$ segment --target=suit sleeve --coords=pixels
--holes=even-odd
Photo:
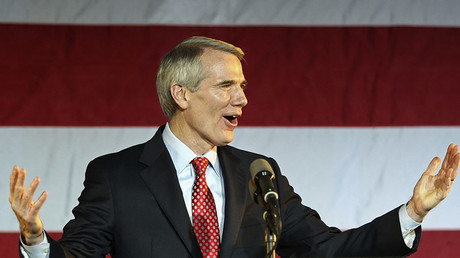
[[[311,256],[320,257],[354,256],[403,256],[408,255],[416,251],[421,233],[420,226],[416,231],[417,238],[414,242],[413,248],[408,248],[404,242],[400,228],[399,217],[398,213],[399,207],[389,212],[358,228],[349,230],[342,232],[338,228],[327,226],[321,219],[318,213],[314,210],[306,206],[302,205],[300,197],[295,193],[285,177],[280,174],[280,169],[272,158],[270,161],[276,173],[276,186],[279,192],[280,200],[281,216],[283,224],[282,232],[277,249],[277,253],[282,257],[307,257]]]
[[[49,237],[51,247],[50,253],[51,257],[103,257],[110,252],[112,239],[113,209],[110,184],[106,174],[97,164],[97,162],[92,161],[88,166],[85,177],[84,188],[79,199],[79,204],[72,211],[75,218],[68,222],[64,228],[63,237],[58,242]]]

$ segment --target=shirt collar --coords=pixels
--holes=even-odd
[[[172,159],[174,165],[176,169],[177,173],[181,173],[190,163],[197,156],[190,148],[177,138],[171,130],[168,123],[167,123],[163,132],[162,136],[167,149]],[[213,148],[202,156],[207,158],[210,164],[215,168],[217,160],[217,148]]]

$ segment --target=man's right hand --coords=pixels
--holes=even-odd
[[[22,239],[26,245],[36,245],[42,242],[43,238],[43,225],[39,217],[39,212],[44,203],[47,198],[48,194],[46,191],[42,193],[36,202],[33,202],[33,196],[40,182],[40,178],[36,177],[27,189],[25,189],[26,169],[21,169],[17,166],[14,166],[10,179],[10,192],[9,201],[14,212],[19,222]]]

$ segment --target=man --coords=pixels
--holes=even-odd
[[[85,181],[85,187],[73,212],[75,217],[65,227],[62,239],[57,242],[46,235],[38,214],[47,197],[46,191],[34,203],[32,197],[39,183],[38,177],[25,189],[25,170],[15,167],[10,178],[10,201],[21,227],[21,253],[26,256],[39,255],[55,257],[102,257],[109,252],[114,257],[263,257],[266,253],[264,234],[266,224],[262,217],[262,211],[248,191],[249,167],[253,160],[265,158],[273,168],[276,177],[274,184],[279,196],[280,215],[283,225],[276,251],[282,257],[337,256],[404,256],[416,251],[421,233],[419,225],[427,213],[446,197],[457,174],[460,159],[459,146],[450,145],[439,172],[435,175],[441,159],[434,158],[414,189],[414,194],[409,202],[359,228],[342,232],[336,228],[326,226],[315,211],[301,204],[301,199],[292,189],[273,159],[227,146],[233,139],[238,120],[247,101],[244,93],[247,83],[244,77],[240,60],[244,57],[242,50],[227,43],[203,37],[193,37],[182,42],[166,55],[161,64],[157,76],[157,90],[163,110],[170,122],[160,128],[151,140],[143,144],[97,158],[88,165]]]

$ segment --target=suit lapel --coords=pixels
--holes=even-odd
[[[241,167],[239,158],[235,156],[227,150],[227,147],[218,148],[218,154],[222,169],[224,178],[225,190],[225,218],[223,235],[220,253],[220,258],[231,257],[237,238],[245,210],[245,204],[248,193],[248,172]]]
[[[189,251],[192,257],[201,257],[201,253],[200,248],[194,234],[184,201],[173,163],[162,139],[162,133],[165,126],[161,126],[151,141],[146,143],[143,153],[139,161],[147,165],[147,167],[139,173],[154,196],[159,206],[162,210]]]

